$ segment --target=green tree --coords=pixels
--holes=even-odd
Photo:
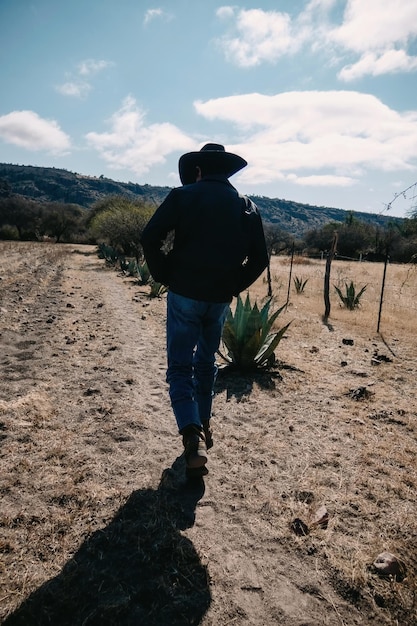
[[[264,225],[265,238],[268,251],[270,259],[272,254],[278,254],[282,252],[290,250],[292,243],[292,238],[290,234],[275,224],[268,223]]]
[[[376,231],[375,226],[363,221],[354,218],[353,214],[349,213],[344,223],[331,222],[318,229],[310,230],[305,236],[305,243],[310,252],[325,252],[330,249],[335,231],[338,233],[337,255],[342,257],[357,258],[360,254],[364,255],[370,251],[374,251],[376,242]]]
[[[9,183],[6,180],[0,179],[0,197],[3,198],[9,197],[11,194],[11,187]]]
[[[27,240],[36,239],[36,235],[37,227],[41,213],[41,208],[39,204],[33,201],[17,195],[12,195],[0,199],[0,226],[13,226],[17,229],[18,235],[20,240]]]
[[[325,252],[329,250],[332,244],[335,230],[337,232],[341,225],[341,223],[330,222],[329,223],[320,228],[315,228],[308,230],[304,236],[305,247],[310,254],[321,252]]]
[[[42,206],[43,211],[40,226],[43,235],[55,238],[56,242],[69,241],[75,236],[80,235],[84,229],[84,224],[86,212],[78,205],[53,202]]]
[[[115,248],[122,254],[128,256],[134,256],[139,263],[143,253],[140,241],[142,233],[155,208],[141,201],[132,201],[122,196],[118,197],[113,197],[106,202],[102,202],[94,208],[94,214],[90,222],[91,232],[98,241],[103,241]]]

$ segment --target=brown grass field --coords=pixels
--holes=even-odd
[[[252,377],[220,372],[216,386],[213,423],[215,444],[209,455],[209,473],[202,483],[186,483],[180,442],[170,408],[165,380],[165,298],[149,299],[149,288],[105,265],[92,246],[0,242],[0,621],[7,626],[252,625],[256,626],[381,625],[411,626],[417,624],[417,471],[417,410],[416,387],[417,355],[417,267],[388,264],[380,327],[377,333],[383,265],[333,261],[331,275],[331,311],[327,326],[322,322],[324,261],[296,258],[291,275],[308,281],[304,293],[296,294],[292,280],[288,306],[277,319],[277,327],[292,322],[276,353],[275,369]],[[286,302],[290,268],[288,257],[272,258],[273,310]],[[356,287],[367,286],[359,308],[351,312],[341,307],[334,287],[353,280]],[[373,564],[380,553],[387,551],[399,560],[398,574],[382,575]],[[250,291],[252,301],[264,302],[268,287],[263,275]]]

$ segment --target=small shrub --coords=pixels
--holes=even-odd
[[[147,264],[145,260],[143,263],[137,265],[137,273],[139,277],[141,284],[145,285],[151,282],[152,278]]]
[[[308,279],[307,279],[303,281],[302,276],[301,278],[297,276],[296,276],[293,280],[297,295],[298,294],[303,293],[305,289],[305,287],[308,281]]]
[[[335,289],[344,307],[350,310],[354,310],[360,306],[360,300],[368,285],[363,286],[361,290],[358,293],[352,280],[349,285],[345,282],[345,294],[342,293],[341,289],[336,286],[335,285]]]
[[[157,282],[158,281],[151,280],[150,284],[151,288],[150,290],[149,297],[154,298],[160,297],[169,290],[168,289],[168,288],[161,283]]]
[[[18,230],[15,226],[6,224],[4,224],[0,229],[0,239],[3,240],[18,241],[19,239],[19,234]]]
[[[119,259],[119,252],[112,247],[104,243],[100,243],[98,246],[98,254],[99,258],[104,258],[107,263],[111,265],[115,265]]]
[[[122,272],[126,273],[128,269],[129,265],[129,261],[126,259],[124,255],[121,255],[119,258],[120,268]]]
[[[130,259],[128,263],[126,271],[127,271],[128,276],[136,277],[138,274],[138,265],[136,260],[134,259]]]
[[[260,310],[256,303],[252,306],[248,294],[244,303],[239,295],[234,315],[229,307],[228,313],[223,332],[222,341],[226,349],[226,356],[219,352],[220,356],[232,366],[244,370],[271,367],[275,361],[275,350],[291,323],[287,324],[277,332],[271,332],[271,328],[278,316],[285,307],[285,305],[269,316],[271,298]]]

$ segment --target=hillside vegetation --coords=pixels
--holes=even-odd
[[[53,202],[74,204],[87,209],[110,195],[123,195],[133,200],[143,199],[147,204],[159,205],[169,192],[171,187],[163,187],[120,182],[102,176],[98,177],[87,176],[62,169],[8,164],[2,163],[0,167],[0,197],[15,194],[40,202]],[[330,222],[345,223],[349,212],[337,208],[321,207],[280,199],[273,199],[263,196],[251,196],[260,209],[264,221],[280,228],[295,237],[300,237],[309,230],[321,227]],[[358,211],[354,213],[357,219],[376,225],[383,226],[392,221],[392,218]]]

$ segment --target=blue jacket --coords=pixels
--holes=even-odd
[[[171,291],[190,298],[210,302],[228,302],[255,281],[267,266],[268,256],[261,219],[256,205],[237,191],[225,176],[206,176],[196,183],[173,189],[155,212],[145,228],[141,240],[145,256],[152,278],[168,286]],[[163,247],[167,234],[174,231],[173,249],[165,255]]]

